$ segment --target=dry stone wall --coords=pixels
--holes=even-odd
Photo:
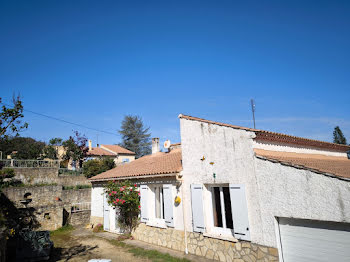
[[[69,190],[62,190],[62,186],[43,186],[39,187],[34,186],[30,187],[7,188],[2,191],[6,196],[17,208],[22,209],[26,207],[22,202],[27,198],[32,200],[27,204],[27,208],[32,209],[34,215],[42,230],[54,230],[62,226],[65,222],[64,217],[64,212],[68,213],[67,217],[71,215],[72,204],[81,203],[87,203],[91,201],[91,189]],[[89,221],[89,218],[86,218],[87,214],[90,215],[90,210],[80,215],[81,219]],[[76,225],[79,216],[75,214],[73,221]]]
[[[25,184],[31,185],[42,184],[54,184],[67,186],[86,185],[91,185],[90,181],[83,175],[79,176],[69,175],[58,175],[58,168],[14,168],[15,174],[15,179],[21,180]]]
[[[187,240],[188,242],[188,253],[219,261],[227,262],[231,261],[236,262],[257,262],[278,261],[278,251],[276,248],[272,248],[259,245],[244,241],[240,241],[235,243],[233,242],[207,237],[200,233],[188,232]],[[141,223],[134,232],[133,235],[135,239],[161,246],[185,252],[185,240],[184,231],[181,231],[169,228],[166,229],[151,227]]]

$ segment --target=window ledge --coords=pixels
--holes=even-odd
[[[165,223],[165,221],[149,221],[145,224],[148,226],[160,228],[162,228],[166,229],[167,227]]]
[[[208,233],[203,233],[203,236],[207,237],[212,238],[228,241],[233,242],[238,242],[238,239],[234,238],[236,237],[225,235],[220,234]]]

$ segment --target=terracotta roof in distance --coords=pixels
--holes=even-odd
[[[135,155],[135,152],[133,152],[129,150],[118,145],[101,145],[101,148],[105,148],[118,154],[126,154]]]
[[[160,152],[142,157],[129,163],[123,164],[89,179],[92,181],[113,180],[113,179],[124,178],[140,177],[154,175],[175,174],[182,171],[182,156],[181,149],[175,149],[167,153]]]
[[[336,176],[344,178],[350,178],[350,161],[347,157],[329,156],[322,155],[318,154],[311,154],[288,152],[272,151],[260,149],[254,149],[255,153],[257,157],[269,160],[274,162],[276,161],[288,165],[311,170],[320,173],[330,174]]]
[[[118,154],[113,153],[98,147],[94,147],[86,153],[88,154],[86,155],[91,156],[115,156]]]

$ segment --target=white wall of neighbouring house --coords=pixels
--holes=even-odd
[[[255,225],[261,228],[260,232],[255,232],[254,240],[264,245],[276,247],[275,227],[274,223],[275,217],[298,218],[324,221],[343,222],[350,223],[350,182],[327,176],[310,171],[287,166],[261,159],[256,158],[255,162],[256,166],[257,190],[255,193],[257,199],[259,199],[259,205],[252,207],[258,211],[260,217],[261,215],[261,224]]]
[[[95,218],[103,218],[103,197],[104,189],[102,185],[101,184],[93,183],[92,182],[91,199],[91,219],[92,223],[94,220],[95,219],[95,221],[99,220]]]

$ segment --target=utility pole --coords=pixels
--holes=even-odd
[[[251,99],[251,106],[253,118],[254,130],[256,128],[255,121],[255,104],[253,99]]]

